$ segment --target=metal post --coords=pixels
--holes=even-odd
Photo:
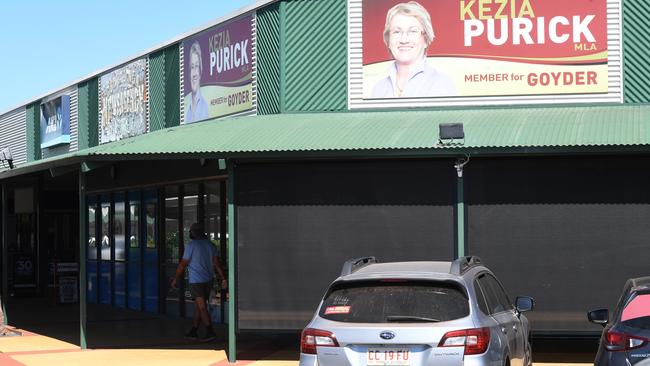
[[[86,205],[86,178],[82,168],[79,171],[79,282],[80,336],[80,346],[82,350],[87,348],[86,336],[87,332],[87,304],[86,300],[87,282],[87,217],[88,213]]]
[[[227,239],[228,253],[227,259],[228,263],[228,287],[229,291],[228,316],[228,359],[230,363],[236,363],[236,264],[236,211],[234,190],[235,182],[235,167],[233,163],[229,161],[228,165],[227,192],[228,216],[227,215],[228,226],[228,237]]]
[[[454,166],[457,173],[457,195],[456,208],[457,246],[457,258],[465,256],[465,213],[463,171],[464,167],[469,161],[469,155],[467,155],[463,158],[458,158]]]
[[[458,257],[463,257],[465,254],[465,218],[464,191],[463,178],[461,174],[457,179],[457,218],[456,216],[457,224],[457,249]]]
[[[4,315],[3,320],[3,325],[8,325],[8,315],[6,309],[6,302],[8,294],[8,245],[7,240],[8,236],[7,231],[7,221],[8,207],[7,188],[6,184],[2,184],[1,191],[1,208],[0,217],[1,221],[0,234],[0,239],[2,246],[1,256],[2,264],[2,271],[1,298],[2,314]]]

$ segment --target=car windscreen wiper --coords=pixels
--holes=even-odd
[[[425,322],[441,322],[439,321],[441,320],[432,318],[416,316],[400,315],[389,315],[386,319],[390,322],[406,322],[410,321]]]

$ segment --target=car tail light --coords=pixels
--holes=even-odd
[[[486,328],[480,328],[460,330],[447,332],[442,338],[439,344],[439,347],[456,347],[465,346],[465,355],[481,354],[487,350],[490,339],[490,333],[489,328],[485,327]]]
[[[609,330],[605,334],[605,348],[609,351],[624,351],[633,349],[641,347],[648,343],[648,339],[628,335],[624,333],[616,332]]]
[[[316,354],[316,347],[338,347],[339,345],[333,333],[328,331],[311,328],[307,328],[302,331],[301,337],[301,353],[310,354]]]

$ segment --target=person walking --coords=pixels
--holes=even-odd
[[[199,339],[203,341],[209,341],[215,339],[216,335],[212,326],[212,321],[207,309],[210,293],[213,286],[213,281],[215,270],[217,271],[221,279],[221,288],[227,288],[227,281],[219,260],[217,249],[207,237],[201,225],[197,223],[193,223],[190,227],[189,235],[191,240],[186,246],[182,258],[177,267],[175,275],[171,280],[171,288],[177,288],[177,281],[184,277],[185,269],[188,268],[189,278],[189,286],[190,292],[194,300],[194,310],[193,325],[186,335],[186,338],[193,339],[199,338],[198,334],[198,330],[201,323],[205,326],[205,334]]]

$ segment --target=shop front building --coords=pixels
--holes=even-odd
[[[534,296],[537,308],[530,317],[534,336],[591,336],[601,331],[586,321],[586,310],[613,304],[625,279],[645,275],[650,207],[648,163],[650,114],[645,43],[648,37],[643,25],[650,9],[638,0],[513,1],[504,6],[475,1],[402,3],[395,0],[262,0],[205,28],[183,35],[126,63],[112,66],[0,115],[3,263],[3,298],[57,296],[64,301],[78,300],[81,317],[80,344],[85,345],[84,316],[87,308],[116,308],[177,318],[193,316],[185,283],[177,291],[168,285],[187,242],[190,223],[203,223],[211,241],[218,247],[230,280],[227,291],[214,288],[212,319],[229,327],[229,359],[234,360],[236,334],[243,330],[296,331],[307,324],[326,286],[337,277],[344,260],[373,254],[380,261],[447,260],[476,254],[497,274],[511,294]],[[401,68],[417,56],[418,67],[405,84]],[[419,50],[413,54],[402,53],[404,48]]]

